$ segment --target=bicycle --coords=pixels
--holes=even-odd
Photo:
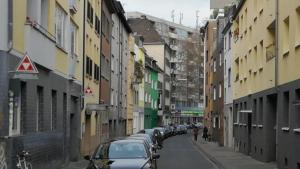
[[[32,164],[30,162],[26,161],[29,156],[30,156],[29,152],[25,151],[23,151],[17,154],[18,161],[17,164],[17,168],[22,169],[33,169],[32,166]]]

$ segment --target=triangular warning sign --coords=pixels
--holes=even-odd
[[[85,91],[86,94],[92,94],[92,91],[89,86],[88,86],[86,90]]]
[[[38,73],[38,71],[34,64],[31,60],[27,54],[25,54],[23,58],[19,64],[16,69],[16,72],[23,73]]]

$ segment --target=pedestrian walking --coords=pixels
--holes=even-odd
[[[208,128],[205,126],[204,125],[203,132],[203,137],[205,141],[207,140],[208,136]]]
[[[198,134],[199,130],[198,127],[195,126],[193,129],[194,140],[197,141]]]

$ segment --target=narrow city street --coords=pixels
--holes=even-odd
[[[164,148],[159,152],[160,156],[160,158],[158,162],[158,168],[161,169],[217,169],[217,167],[209,161],[193,143],[191,139],[192,139],[192,135],[191,134],[188,134],[184,135],[180,135],[169,138],[168,139],[164,141]]]

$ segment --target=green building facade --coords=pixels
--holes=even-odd
[[[157,88],[158,78],[159,69],[157,65],[156,66],[156,61],[154,60],[148,56],[146,56],[145,59],[146,63],[145,64],[145,97],[144,122],[144,128],[147,129],[152,128],[157,126],[158,116],[157,112],[158,106],[158,92]]]

